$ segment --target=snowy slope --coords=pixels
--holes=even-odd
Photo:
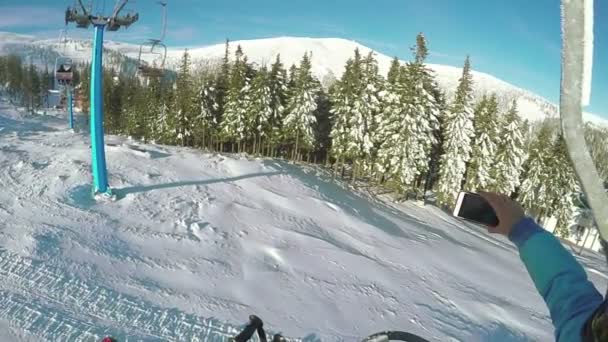
[[[552,328],[548,313],[511,244],[476,227],[465,225],[435,208],[406,204],[396,208],[346,190],[318,172],[276,161],[205,154],[192,149],[142,144],[116,137],[108,137],[106,150],[111,184],[119,200],[112,202],[94,202],[90,196],[90,153],[87,134],[67,131],[65,117],[24,117],[7,103],[0,104],[0,331],[14,341],[91,341],[109,332],[125,340],[168,341],[222,341],[253,312],[261,316],[270,329],[309,341],[356,341],[366,335],[386,329],[399,329],[414,332],[433,341],[552,341]],[[591,253],[582,259],[593,282],[603,291],[608,278],[604,260]]]

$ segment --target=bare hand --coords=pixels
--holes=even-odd
[[[496,233],[508,236],[515,224],[525,217],[524,211],[520,204],[510,198],[509,196],[502,194],[487,192],[478,192],[482,197],[487,200],[494,210],[499,221],[498,226],[494,227],[488,226],[488,231],[491,233]]]

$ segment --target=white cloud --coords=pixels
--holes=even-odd
[[[0,28],[35,27],[46,27],[55,25],[59,27],[64,25],[64,11],[57,7],[33,6],[0,6]]]
[[[196,37],[199,33],[199,31],[194,27],[178,27],[180,28],[169,29],[167,33],[167,37],[174,40],[181,41],[190,41]]]

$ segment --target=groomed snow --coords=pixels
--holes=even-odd
[[[278,161],[208,154],[191,149],[137,143],[121,137],[107,136],[107,157],[111,183],[118,200],[95,202],[90,197],[90,153],[87,134],[69,131],[65,116],[25,117],[4,101],[0,104],[0,339],[20,341],[92,341],[108,333],[127,341],[223,341],[254,312],[265,320],[267,328],[309,341],[356,341],[372,333],[387,329],[406,330],[436,341],[552,341],[553,330],[547,311],[510,242],[471,225],[466,225],[432,206],[422,207],[412,203],[388,205],[345,189],[318,171]],[[607,284],[605,263],[599,255],[587,254],[580,260],[587,266],[589,278],[603,291]]]

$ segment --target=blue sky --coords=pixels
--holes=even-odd
[[[427,37],[431,54],[428,62],[461,66],[466,54],[470,54],[474,69],[492,74],[506,81],[535,92],[557,103],[559,95],[560,69],[560,13],[559,0],[469,0],[463,1],[445,0],[214,0],[168,0],[169,16],[167,43],[174,46],[193,46],[222,42],[227,38],[233,40],[280,36],[336,37],[352,39],[388,55],[406,59],[410,57],[409,47],[413,44],[416,33],[422,31]],[[63,10],[74,1],[40,0],[2,0],[0,7],[0,30],[56,37],[63,24]],[[592,101],[587,110],[608,117],[608,21],[599,19],[608,17],[608,1],[595,0],[595,47]],[[109,39],[136,42],[159,35],[160,7],[152,0],[136,0],[133,8],[140,12],[140,21],[126,31],[108,35]],[[72,28],[70,34],[86,35],[85,31]],[[114,0],[107,0],[105,5],[107,12],[113,6]],[[103,8],[103,1],[98,1],[96,7]],[[32,23],[32,18],[42,18]]]

